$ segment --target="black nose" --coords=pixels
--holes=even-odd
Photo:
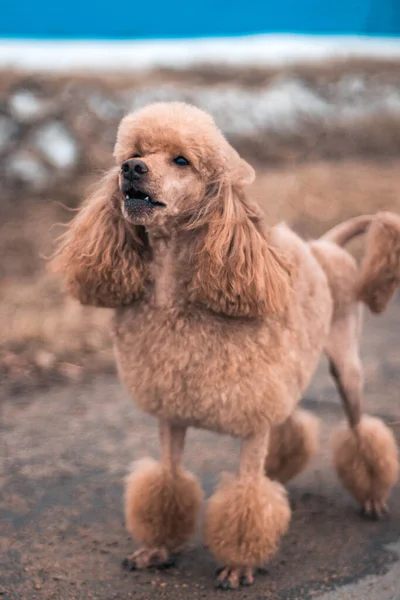
[[[148,168],[144,161],[137,159],[131,159],[124,162],[121,167],[121,171],[124,177],[125,178],[132,181],[140,179],[142,176],[148,172]]]

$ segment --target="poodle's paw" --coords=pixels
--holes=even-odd
[[[161,570],[170,568],[175,565],[175,559],[170,555],[165,547],[158,547],[151,548],[143,547],[127,557],[123,560],[122,565],[123,569],[130,571],[148,568],[156,568]]]
[[[217,588],[225,590],[233,590],[238,588],[241,586],[251,586],[254,582],[253,568],[247,567],[231,567],[227,566],[218,569],[215,584]]]
[[[398,479],[399,469],[398,451],[395,439],[391,431],[379,418],[364,416],[354,429],[350,429],[347,425],[342,425],[334,434],[334,462],[338,475],[344,486],[349,492],[363,507],[363,513],[367,518],[380,519],[388,513],[386,503],[392,489]]]
[[[361,510],[361,514],[364,518],[374,520],[382,520],[389,517],[389,509],[387,504],[385,501],[375,500],[367,500],[363,505]]]

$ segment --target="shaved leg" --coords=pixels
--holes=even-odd
[[[363,372],[359,354],[359,342],[361,326],[361,315],[359,310],[355,309],[345,317],[333,323],[326,348],[326,353],[329,359],[330,371],[338,390],[347,419],[351,428],[355,428],[360,421],[362,409],[363,397]]]
[[[159,425],[159,433],[161,452],[161,462],[169,471],[175,475],[182,464],[182,460],[187,429],[183,427],[172,425],[164,421],[160,420]]]

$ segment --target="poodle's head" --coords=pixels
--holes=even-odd
[[[180,277],[189,303],[202,305],[213,311],[229,315],[254,317],[283,310],[287,302],[287,268],[268,242],[268,231],[264,230],[259,208],[247,200],[243,188],[254,180],[254,171],[227,142],[210,117],[199,109],[182,103],[160,103],[151,105],[124,118],[119,128],[114,154],[118,165],[100,182],[70,225],[57,255],[56,268],[66,274],[70,291],[83,302],[105,306],[119,306],[143,297],[152,277],[149,265],[153,257],[150,231],[165,235],[170,231],[180,232],[180,242],[176,246]]]
[[[200,206],[206,196],[211,196],[223,181],[239,187],[252,182],[254,178],[254,170],[237,153],[228,143],[210,116],[194,106],[177,102],[153,104],[127,116],[122,120],[118,132],[114,155],[120,168],[119,179],[123,215],[130,223],[150,226],[181,215],[193,215]]]
[[[246,199],[243,188],[254,181],[255,172],[228,143],[210,116],[194,106],[176,102],[153,104],[124,118],[119,128],[114,154],[119,167],[119,191],[122,214],[129,225],[143,226],[150,231],[154,225],[173,226],[189,233],[182,245],[183,261],[189,268],[186,286],[189,301],[206,306],[213,311],[238,316],[259,316],[268,312],[282,310],[287,300],[287,269],[268,243],[268,233],[263,228],[259,208]]]

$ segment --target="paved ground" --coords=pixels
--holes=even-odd
[[[53,389],[47,392],[5,399],[1,405],[0,476],[0,597],[6,599],[109,600],[117,598],[213,599],[228,593],[213,588],[214,559],[202,545],[200,533],[181,557],[177,567],[167,572],[125,573],[120,568],[121,559],[134,548],[124,529],[122,510],[122,478],[132,459],[148,454],[158,456],[154,421],[136,410],[114,377],[98,377],[89,384]],[[321,452],[308,470],[288,486],[294,511],[292,524],[278,554],[252,588],[233,593],[249,599],[269,598],[285,600],[400,599],[400,485],[391,498],[392,520],[378,523],[361,520],[355,502],[341,489],[330,465],[331,455],[328,442],[331,428],[343,417],[334,391],[323,363],[303,404],[318,413],[323,422]],[[382,318],[368,318],[363,346],[367,386],[366,409],[390,422],[400,417],[400,341],[398,336],[400,304],[399,300]],[[239,448],[234,440],[194,430],[190,435],[186,455],[186,463],[200,478],[207,495],[211,493],[221,470],[235,470]]]

